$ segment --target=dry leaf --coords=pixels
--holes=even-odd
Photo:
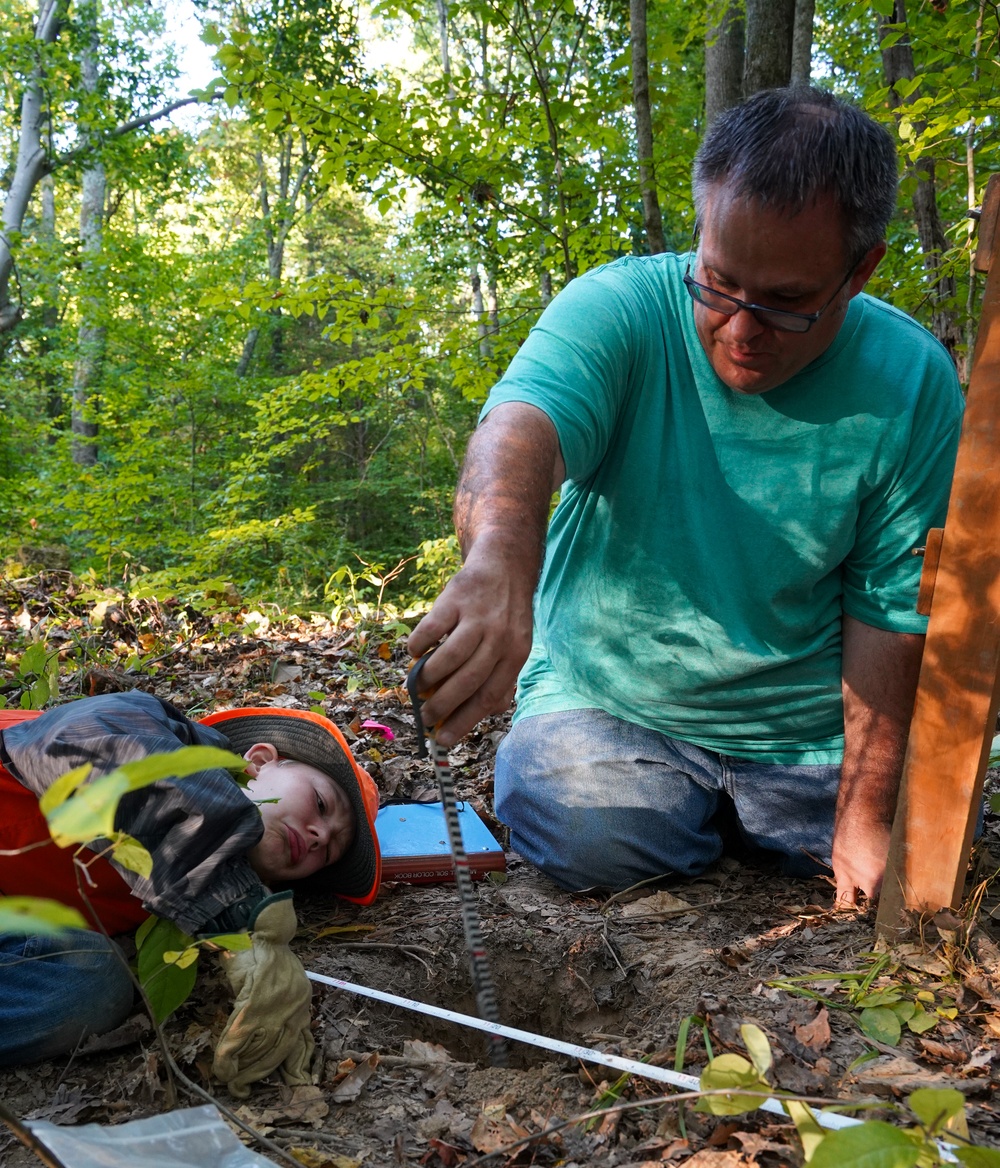
[[[671,916],[697,911],[691,904],[665,890],[661,890],[650,895],[623,905],[621,911],[621,917],[628,919],[641,918],[649,920],[664,920]]]
[[[405,1040],[403,1046],[403,1056],[415,1062],[426,1064],[437,1063],[445,1063],[453,1061],[450,1053],[444,1046],[419,1040]]]
[[[307,1168],[361,1168],[361,1161],[342,1156],[330,1154],[318,1149],[293,1146],[287,1149],[292,1157]]]
[[[379,1058],[377,1053],[372,1053],[355,1067],[330,1093],[330,1098],[334,1101],[340,1103],[353,1102],[358,1098],[364,1085],[378,1067]]]
[[[497,1112],[497,1108],[488,1108],[475,1121],[469,1139],[476,1150],[488,1154],[500,1151],[512,1144],[528,1137],[531,1133],[516,1123],[508,1114],[489,1114],[490,1111]]]
[[[263,1110],[259,1116],[265,1124],[309,1124],[318,1127],[323,1119],[329,1112],[329,1106],[320,1087],[306,1085],[292,1088],[288,1099],[283,1101],[278,1107]]]
[[[960,1064],[964,1064],[968,1056],[967,1052],[957,1046],[943,1043],[927,1038],[921,1037],[918,1042],[927,1055],[934,1060]]]
[[[812,1050],[819,1052],[825,1049],[831,1041],[831,1034],[828,1010],[824,1005],[809,1023],[802,1025],[793,1025],[793,1031],[797,1040]]]
[[[740,1152],[733,1150],[720,1151],[708,1149],[704,1149],[688,1159],[684,1161],[684,1168],[751,1168],[754,1162],[748,1159]]]

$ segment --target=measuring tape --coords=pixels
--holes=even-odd
[[[421,714],[420,672],[430,653],[415,662],[407,677],[407,688],[413,707],[419,742],[418,757],[426,758],[429,752],[433,763],[444,813],[460,902],[463,928],[469,956],[472,981],[480,1017],[495,1026],[499,1026],[499,1014],[493,980],[484,945],[478,905],[462,837],[456,802],[454,777],[446,749],[437,744],[433,727],[425,728]],[[505,1066],[508,1059],[505,1039],[497,1031],[489,1031],[489,1054],[493,1066]]]
[[[478,1018],[306,970],[307,977],[313,981],[388,1004],[486,1032],[494,1039],[501,1041],[505,1038],[535,1046],[552,1052],[626,1072],[687,1091],[700,1091],[700,1082],[696,1077],[645,1063],[503,1025],[495,1021]],[[858,1125],[862,1120],[830,1112],[814,1112],[817,1122],[828,1129],[838,1129]],[[760,1109],[782,1116],[786,1121],[790,1118],[778,1099],[768,1098],[758,1105]]]

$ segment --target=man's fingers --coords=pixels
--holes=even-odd
[[[448,734],[455,734],[454,742],[485,715],[507,707],[500,705],[513,688],[522,661],[483,639],[458,668],[448,674],[423,706],[424,722],[431,726],[441,722],[448,726]],[[436,664],[437,652],[429,664]],[[451,745],[446,742],[438,735],[442,745]],[[447,642],[439,652],[443,652],[448,646]],[[459,723],[465,728],[458,732]],[[473,710],[477,711],[471,721]]]

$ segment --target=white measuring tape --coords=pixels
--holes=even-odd
[[[688,1091],[700,1091],[700,1081],[695,1077],[578,1045],[561,1041],[424,1003],[306,970],[308,978],[316,982],[406,1009],[486,1032],[492,1035],[528,1044],[584,1061],[606,1066]],[[853,1117],[825,1112],[815,1112],[815,1118],[823,1126],[832,1130],[858,1125],[861,1121]],[[760,1104],[760,1109],[777,1114],[788,1120],[788,1115],[781,1103],[772,1097]]]

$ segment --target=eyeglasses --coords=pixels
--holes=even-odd
[[[696,281],[690,275],[691,257],[689,256],[683,280],[691,298],[711,310],[731,317],[742,309],[749,311],[760,324],[776,330],[802,334],[808,332],[837,297],[854,273],[853,267],[826,303],[817,311],[810,313],[800,313],[757,305],[720,292]]]

